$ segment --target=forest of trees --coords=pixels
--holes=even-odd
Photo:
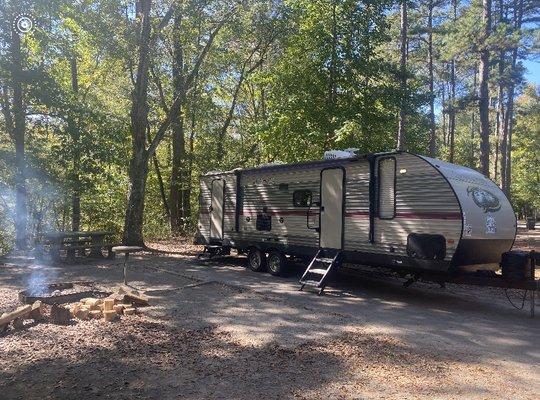
[[[400,149],[417,152],[475,168],[499,184],[509,196],[517,212],[529,214],[540,208],[540,88],[526,81],[523,62],[538,57],[540,38],[540,3],[536,0],[413,1],[363,0],[3,0],[0,7],[0,252],[31,247],[37,230],[113,230],[129,244],[142,243],[143,239],[192,233],[198,205],[198,180],[202,173],[279,161],[290,162],[321,158],[324,150],[354,147],[366,152]],[[30,32],[22,33],[12,23],[23,13],[35,23]]]

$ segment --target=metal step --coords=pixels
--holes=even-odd
[[[320,249],[318,251],[306,269],[300,280],[301,287],[300,290],[305,286],[312,286],[320,289],[318,294],[321,295],[326,285],[326,282],[332,269],[338,267],[341,261],[340,256],[340,251],[336,251],[333,258],[325,257],[322,256],[330,250]],[[308,275],[312,276],[316,275],[320,276],[320,280],[308,279]],[[316,268],[315,265],[317,263],[323,264],[327,268]]]
[[[323,275],[324,274],[329,270],[325,269],[310,269],[308,272],[310,273],[319,274]]]
[[[306,281],[302,281],[302,283],[303,285],[319,287],[320,283],[319,281],[311,280],[304,280]]]
[[[316,258],[315,261],[319,261],[318,262],[331,264],[334,260],[333,258]]]

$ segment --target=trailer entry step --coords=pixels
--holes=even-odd
[[[321,275],[326,273],[327,271],[327,269],[311,269],[310,268],[309,273],[318,274],[320,274]]]
[[[301,290],[306,286],[311,286],[319,289],[319,295],[322,294],[331,271],[338,267],[341,263],[341,251],[332,249],[319,249],[315,256],[310,263],[299,281],[301,285],[300,290]],[[318,280],[313,279],[313,275],[320,275]]]
[[[317,261],[323,263],[331,263],[335,260],[332,258],[318,258]]]

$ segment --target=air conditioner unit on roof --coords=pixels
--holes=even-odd
[[[323,158],[326,160],[333,159],[345,158],[349,158],[357,156],[357,153],[359,149],[355,148],[347,148],[349,149],[341,150],[333,150],[325,151]]]

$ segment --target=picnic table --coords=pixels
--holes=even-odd
[[[43,233],[39,253],[43,254],[47,248],[50,255],[56,260],[60,259],[60,255],[61,251],[66,251],[68,258],[74,258],[77,251],[81,255],[86,256],[86,251],[89,250],[88,257],[99,258],[103,258],[102,250],[105,249],[108,251],[108,257],[113,258],[115,254],[111,251],[114,244],[105,242],[106,237],[112,235],[112,232],[104,231],[56,231]]]

